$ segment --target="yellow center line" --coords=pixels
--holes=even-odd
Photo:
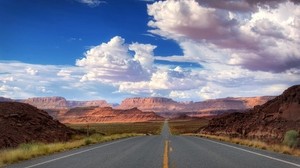
[[[165,140],[164,156],[163,159],[163,168],[168,168],[169,167],[168,163],[169,157],[168,159],[169,155],[168,157],[169,153],[169,141],[167,140]]]

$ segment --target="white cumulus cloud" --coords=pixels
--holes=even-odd
[[[197,1],[193,0],[180,0],[176,1],[170,0],[156,2],[148,6],[148,14],[153,17],[147,24],[152,28],[150,32],[161,36],[167,38],[176,40],[184,48],[189,46],[198,45],[198,51],[200,48],[217,54],[212,54],[205,56],[202,51],[197,57],[193,57],[194,61],[217,61],[243,67],[252,71],[265,71],[278,73],[287,71],[294,68],[300,69],[300,60],[299,37],[300,31],[299,26],[300,12],[300,5],[287,1],[278,2],[276,5],[266,2],[262,3],[250,3],[247,1],[230,1],[230,3],[201,0]],[[194,49],[190,48],[185,51],[191,52],[195,55]],[[185,53],[186,59],[190,58]],[[206,60],[202,58],[211,57]],[[225,62],[224,59],[229,61]]]
[[[27,68],[26,69],[26,73],[30,75],[36,75],[38,72],[39,71],[30,67],[29,67]]]
[[[146,80],[151,76],[150,72],[152,68],[153,60],[153,50],[155,46],[143,44],[134,43],[130,45],[126,44],[124,39],[118,36],[116,36],[106,43],[103,43],[97,46],[93,47],[85,53],[85,58],[80,59],[76,61],[76,65],[85,69],[86,73],[82,78],[82,81],[93,81],[110,82],[133,81],[139,81]],[[134,57],[130,55],[129,50],[136,52]]]

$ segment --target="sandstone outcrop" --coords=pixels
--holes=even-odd
[[[281,95],[275,98],[260,106],[256,106],[248,112],[240,113],[238,112],[225,115],[212,119],[207,127],[206,127],[199,131],[202,133],[220,135],[227,135],[232,137],[253,138],[260,139],[269,142],[282,142],[285,132],[292,129],[300,132],[300,85],[296,85],[289,88]]]
[[[101,100],[83,101],[69,101],[67,100],[63,97],[36,97],[34,98],[29,98],[24,100],[20,100],[20,102],[22,102],[30,104],[38,108],[43,109],[68,109],[76,107],[84,107],[93,106],[106,107],[110,106],[105,100]]]
[[[120,109],[126,109],[137,108],[143,111],[165,112],[169,111],[173,111],[175,112],[183,110],[184,107],[183,104],[181,104],[168,98],[160,97],[152,97],[142,98],[136,97],[134,98],[127,98],[124,100],[122,102],[117,108]]]
[[[265,96],[263,97],[249,97],[231,98],[213,99],[200,102],[177,102],[171,99],[159,97],[139,98],[138,97],[134,98],[128,98],[122,101],[121,105],[116,108],[120,109],[124,109],[137,108],[143,111],[153,111],[159,113],[165,114],[172,113],[189,113],[191,114],[196,112],[203,115],[212,115],[217,114],[221,111],[232,110],[243,110],[247,109],[252,108],[256,105],[260,105],[275,97],[269,96]]]
[[[83,107],[95,106],[102,107],[108,107],[112,106],[109,104],[104,100],[92,100],[90,101],[67,101],[68,103],[68,108]]]
[[[168,118],[175,118],[181,115],[187,115],[191,117],[201,117],[218,115],[224,113],[239,111],[243,111],[253,107],[253,106],[262,104],[275,97],[265,96],[263,97],[247,97],[231,98],[213,99],[200,102],[177,102],[171,99],[162,97],[128,98],[122,101],[121,105],[117,106],[116,109],[125,110],[129,109],[136,108],[144,112],[154,112],[159,115]],[[62,97],[37,97],[35,98],[30,98],[23,100],[15,100],[17,101],[27,103],[32,105],[40,109],[47,111],[49,115],[56,119],[62,118],[68,110],[78,107],[112,107],[104,100],[82,101],[69,101]],[[11,99],[4,98],[0,100],[7,101],[15,101]]]
[[[68,103],[66,99],[62,97],[37,97],[33,98],[29,98],[25,100],[21,101],[23,102],[34,106],[40,109],[64,109],[68,108]]]
[[[114,109],[111,107],[77,107],[66,112],[60,119],[63,123],[104,123],[125,122],[138,122],[151,121],[164,120],[164,118],[157,115],[153,112],[143,112],[140,110],[136,108],[126,110],[122,110]]]

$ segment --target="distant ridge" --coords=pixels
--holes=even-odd
[[[9,98],[1,97],[0,98],[0,102],[14,102],[14,100]]]
[[[274,96],[262,96],[260,97],[236,97],[238,98],[231,97],[218,99],[214,99],[198,102],[178,102],[173,100],[169,98],[159,97],[147,97],[143,98],[137,97],[124,99],[120,105],[114,106],[108,103],[104,100],[80,101],[71,101],[67,100],[63,97],[38,97],[30,98],[22,100],[15,100],[7,98],[0,98],[0,102],[3,101],[15,101],[27,103],[32,105],[40,109],[46,110],[49,114],[55,118],[57,118],[68,110],[73,108],[80,107],[88,107],[92,106],[99,107],[112,107],[112,106],[116,109],[124,110],[128,109],[137,108],[144,112],[154,112],[162,116],[169,118],[178,117],[179,115],[186,114],[193,117],[199,117],[215,115],[221,114],[225,112],[233,112],[237,110],[242,111],[252,108],[257,105],[260,105],[274,98]]]
[[[204,113],[208,113],[212,111],[229,110],[243,110],[252,108],[257,105],[260,105],[274,98],[274,96],[264,96],[260,97],[247,97],[229,98],[213,99],[200,102],[177,102],[171,99],[167,98],[160,97],[156,97],[138,98],[139,97],[131,98],[126,98],[119,106],[115,107],[119,109],[124,109],[137,108],[143,111],[152,111],[160,113],[179,113],[186,112],[194,113],[192,112]]]
[[[70,109],[76,107],[82,107],[95,106],[104,107],[108,107],[112,106],[105,101],[106,100],[101,100],[81,101],[71,101],[67,100],[63,97],[58,96],[55,96],[51,97],[36,97],[25,99],[20,99],[16,100],[8,98],[2,97],[0,97],[0,102],[20,102],[29,104],[34,106],[40,109]]]

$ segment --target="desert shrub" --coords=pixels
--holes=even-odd
[[[85,145],[87,145],[92,144],[92,140],[90,139],[85,139]]]
[[[19,148],[23,150],[28,150],[32,149],[32,148],[34,144],[30,143],[23,143],[19,145]]]
[[[284,137],[283,144],[288,146],[292,148],[294,148],[298,146],[299,142],[298,137],[299,137],[299,133],[295,130],[290,130],[286,132]]]

